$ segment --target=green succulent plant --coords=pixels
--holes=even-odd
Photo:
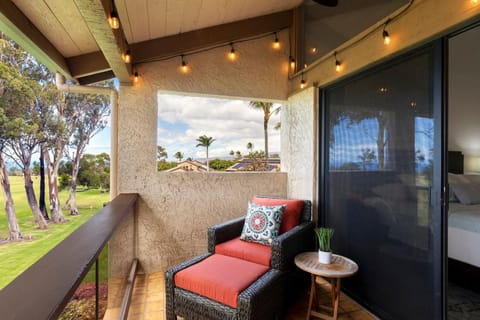
[[[334,229],[330,228],[316,228],[315,231],[318,241],[320,251],[329,252],[331,251],[331,240],[333,236],[334,232]]]

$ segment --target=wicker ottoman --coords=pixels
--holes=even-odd
[[[207,253],[192,259],[170,269],[166,273],[166,305],[167,320],[175,320],[177,315],[189,320],[194,319],[243,320],[252,319],[265,320],[279,318],[282,312],[282,302],[284,283],[284,272],[238,259],[216,254]],[[223,266],[215,269],[214,263]],[[237,276],[241,279],[231,279],[236,277]]]

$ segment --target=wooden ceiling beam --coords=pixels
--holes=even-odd
[[[80,85],[87,85],[111,79],[115,77],[115,74],[110,70],[108,71],[102,72],[82,77],[78,77],[77,79]]]
[[[124,33],[122,28],[115,30],[111,29],[107,20],[109,15],[112,10],[110,0],[73,0],[79,10],[98,45],[102,54],[113,72],[121,84],[128,85],[132,85],[131,74],[131,64],[127,64],[123,61],[122,56],[123,51],[126,50],[126,42]],[[87,74],[101,72],[106,68],[101,68],[93,72],[87,72]],[[68,60],[74,61],[77,57]]]
[[[293,16],[293,11],[289,10],[262,16],[225,24],[192,31],[137,43],[131,44],[130,47],[135,62],[143,62],[164,57],[180,55],[181,54],[230,42],[272,32],[278,31],[285,28],[289,28],[292,24]]]
[[[134,62],[143,62],[155,59],[178,55],[213,46],[272,32],[291,27],[293,22],[293,11],[291,10],[239,21],[180,34],[132,44],[130,46]],[[67,58],[67,62],[73,76],[76,77],[85,77],[99,73],[103,73],[110,69],[110,65],[103,53],[99,51],[97,52]]]
[[[96,52],[90,53],[72,57],[66,59],[68,65],[72,75],[75,78],[88,76],[96,73],[108,71],[112,69],[101,51]]]
[[[73,79],[68,66],[64,57],[55,47],[15,5],[11,0],[2,0],[0,3],[0,29],[26,51],[33,55],[38,61],[46,65],[49,70],[53,72],[58,72],[68,79]]]

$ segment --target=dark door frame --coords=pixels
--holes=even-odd
[[[447,108],[448,50],[446,37],[442,37],[427,44],[413,49],[406,53],[400,54],[360,72],[353,74],[348,77],[330,85],[319,89],[319,116],[319,131],[320,136],[318,140],[319,159],[318,196],[319,200],[317,218],[321,226],[326,226],[326,200],[325,196],[326,190],[326,166],[328,154],[328,139],[326,135],[326,126],[329,120],[326,111],[326,96],[325,91],[329,90],[364,77],[402,62],[427,50],[431,50],[433,57],[433,94],[434,122],[441,126],[435,126],[434,143],[435,148],[434,161],[439,164],[434,167],[434,175],[442,178],[432,187],[430,205],[433,206],[432,213],[440,215],[440,219],[434,219],[435,223],[434,230],[441,230],[432,234],[432,238],[437,247],[432,248],[434,260],[439,262],[434,264],[433,277],[439,285],[435,290],[433,299],[438,300],[437,310],[435,310],[435,319],[446,319],[446,293],[448,280],[447,263],[448,259],[447,246],[447,215],[446,207],[448,203],[448,195],[446,186],[447,160]]]

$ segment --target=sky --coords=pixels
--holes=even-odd
[[[158,93],[157,144],[162,146],[166,149],[168,156],[168,161],[176,161],[174,155],[178,150],[184,154],[184,159],[189,157],[202,160],[206,157],[204,147],[195,147],[199,143],[195,140],[200,136],[206,135],[215,139],[209,149],[209,158],[230,158],[230,150],[239,151],[243,154],[249,153],[246,147],[248,142],[254,143],[254,150],[264,150],[263,117],[263,111],[254,109],[248,106],[249,101],[234,99],[225,99],[209,97],[198,97]],[[96,154],[110,151],[110,128],[109,123],[105,129],[92,138],[86,149],[86,153]],[[271,117],[269,124],[269,153],[280,153],[280,130],[274,130],[274,125],[280,121],[280,113]],[[275,103],[273,109],[281,105]]]
[[[338,167],[348,162],[361,163],[360,157],[363,150],[368,149],[373,150],[378,157],[378,149],[376,141],[378,130],[378,121],[372,118],[363,120],[357,124],[351,124],[348,120],[340,121],[333,129],[333,133],[335,137],[335,141],[330,150],[330,162],[332,167]],[[415,117],[415,151],[419,150],[421,154],[425,156],[426,160],[424,164],[428,162],[432,157],[431,151],[434,147],[431,135],[433,127],[433,118]],[[375,159],[373,169],[376,169],[377,159]],[[388,136],[385,138],[388,140]]]

